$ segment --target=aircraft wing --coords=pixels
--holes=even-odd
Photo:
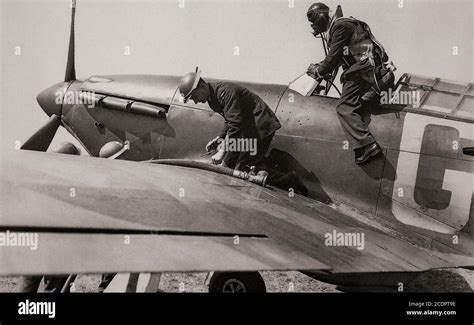
[[[436,249],[420,247],[405,239],[417,235],[404,233],[394,227],[362,218],[297,195],[291,197],[287,192],[273,188],[266,188],[228,176],[207,171],[182,167],[35,152],[22,150],[2,157],[1,166],[0,251],[0,275],[135,272],[293,270],[317,270],[335,272],[363,272],[418,271],[440,267],[474,266],[474,257],[451,249]],[[324,237],[333,231],[364,233],[365,241],[364,247],[342,247],[328,246]]]

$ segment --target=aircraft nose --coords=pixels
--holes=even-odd
[[[65,82],[61,82],[54,85],[40,92],[37,96],[37,101],[45,113],[49,116],[54,115],[61,116],[62,110],[62,104],[64,97],[64,95],[68,87],[69,83]]]

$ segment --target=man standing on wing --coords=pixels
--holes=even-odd
[[[343,85],[341,96],[336,108],[341,125],[354,142],[355,162],[359,164],[365,163],[380,153],[382,149],[376,141],[368,127],[370,115],[362,98],[371,93],[373,98],[378,99],[380,92],[392,87],[394,79],[393,72],[395,68],[390,63],[383,47],[372,34],[367,24],[351,17],[347,18],[335,16],[331,17],[329,7],[322,3],[315,3],[308,8],[307,17],[310,22],[315,36],[328,34],[328,43],[329,51],[325,59],[319,63],[310,65],[307,73],[314,78],[323,78],[342,65],[345,70],[341,77]]]

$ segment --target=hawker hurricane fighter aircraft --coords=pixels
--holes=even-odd
[[[336,115],[336,98],[315,93],[305,97],[284,85],[235,81],[261,97],[275,113],[281,123],[266,158],[269,169],[294,176],[296,186],[275,186],[258,177],[203,162],[203,147],[222,127],[222,117],[212,111],[207,104],[183,103],[178,90],[180,76],[140,75],[97,75],[77,80],[74,65],[74,7],[65,80],[39,93],[37,101],[50,120],[23,144],[23,150],[4,156],[1,163],[1,231],[9,236],[30,233],[38,234],[37,250],[8,246],[0,246],[0,275],[114,273],[213,272],[210,291],[265,291],[259,270],[298,270],[313,278],[336,285],[342,291],[373,291],[398,290],[424,272],[444,268],[474,268],[473,170],[474,162],[473,106],[474,90],[472,83],[453,82],[435,78],[403,74],[390,95],[391,103],[373,106],[371,129],[384,151],[364,166],[355,164],[352,151]],[[80,142],[91,157],[46,152],[59,126],[63,127]],[[419,103],[396,104],[393,99],[408,93],[419,94]]]

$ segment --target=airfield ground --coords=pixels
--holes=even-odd
[[[278,272],[261,272],[267,287],[267,292],[287,292],[292,290],[295,292],[338,292],[333,285],[327,284],[313,279],[298,272]],[[160,289],[166,292],[180,292],[180,288],[184,287],[184,292],[207,292],[208,288],[205,283],[207,273],[168,273],[163,275],[160,284]],[[100,275],[80,275],[76,278],[75,285],[76,292],[96,292],[100,281]],[[13,292],[17,291],[20,277],[0,277],[0,292]]]
[[[412,285],[410,291],[425,292],[472,292],[474,289],[474,271],[462,269],[447,269],[428,272],[419,276]],[[339,292],[334,285],[329,284],[318,281],[304,275],[298,272],[274,272],[261,272],[265,281],[268,292]],[[207,273],[168,273],[163,275],[160,285],[160,289],[166,292],[180,292],[180,288],[184,288],[184,292],[207,292],[208,289],[205,283]],[[76,278],[75,285],[76,292],[96,292],[100,281],[100,275],[80,275]],[[0,277],[0,292],[16,292],[20,281],[20,277]]]

